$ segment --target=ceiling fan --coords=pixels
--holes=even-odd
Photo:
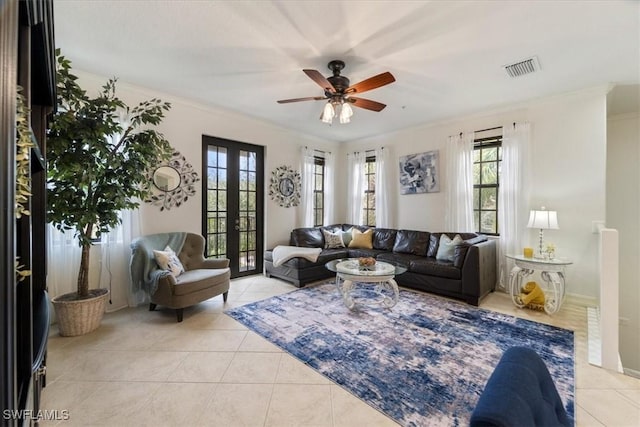
[[[304,69],[303,72],[324,90],[324,96],[309,97],[279,100],[278,103],[289,103],[314,100],[328,100],[324,110],[320,118],[323,122],[330,123],[335,116],[339,116],[341,123],[348,123],[353,113],[350,106],[352,104],[357,107],[378,112],[385,108],[387,105],[367,99],[354,96],[353,95],[381,87],[391,83],[395,81],[394,76],[388,72],[382,73],[352,85],[347,77],[340,75],[341,70],[345,67],[345,63],[340,60],[333,60],[328,63],[328,68],[333,72],[332,76],[325,78],[319,71],[310,69]]]

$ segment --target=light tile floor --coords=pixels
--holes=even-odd
[[[42,409],[68,411],[69,419],[57,423],[64,426],[279,426],[392,426],[396,423],[224,314],[223,310],[297,289],[284,282],[259,275],[232,281],[228,302],[224,306],[220,296],[186,310],[183,323],[176,323],[174,310],[148,311],[145,306],[106,314],[99,330],[85,336],[65,338],[59,336],[54,326],[49,342],[47,385],[43,392]],[[493,293],[483,300],[480,307],[574,330],[576,335],[577,426],[640,426],[640,380],[594,367],[587,363],[587,327],[586,308],[568,303],[553,318],[544,313],[514,308],[507,294]],[[56,422],[42,422],[41,425],[52,425]]]

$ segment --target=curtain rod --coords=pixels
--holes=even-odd
[[[482,132],[494,130],[501,129],[504,127],[502,126],[498,126],[496,127],[488,128],[474,131],[474,133],[480,133]],[[459,135],[461,138],[464,132],[460,132]],[[516,122],[513,122],[513,126],[515,129]]]
[[[326,153],[331,154],[331,151],[326,151],[315,149],[311,149],[315,152],[324,154]],[[308,149],[308,146],[305,146],[306,149]]]
[[[474,133],[478,133],[487,131],[501,129],[502,127],[503,126],[498,126],[496,127],[488,128],[480,130],[474,131]]]
[[[362,151],[366,154],[371,153],[375,153],[376,149],[369,149]],[[360,152],[361,151],[356,151],[352,153],[355,154],[356,154]],[[386,148],[384,147],[380,147],[381,150],[383,150]]]

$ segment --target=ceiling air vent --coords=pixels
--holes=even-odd
[[[507,73],[511,77],[517,77],[535,72],[536,71],[540,70],[539,62],[536,56],[530,58],[511,64],[504,66]]]

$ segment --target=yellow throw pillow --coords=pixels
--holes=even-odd
[[[349,243],[348,247],[351,248],[369,249],[373,249],[372,237],[373,237],[373,229],[367,229],[364,233],[359,230],[354,228],[352,230],[352,239]]]

